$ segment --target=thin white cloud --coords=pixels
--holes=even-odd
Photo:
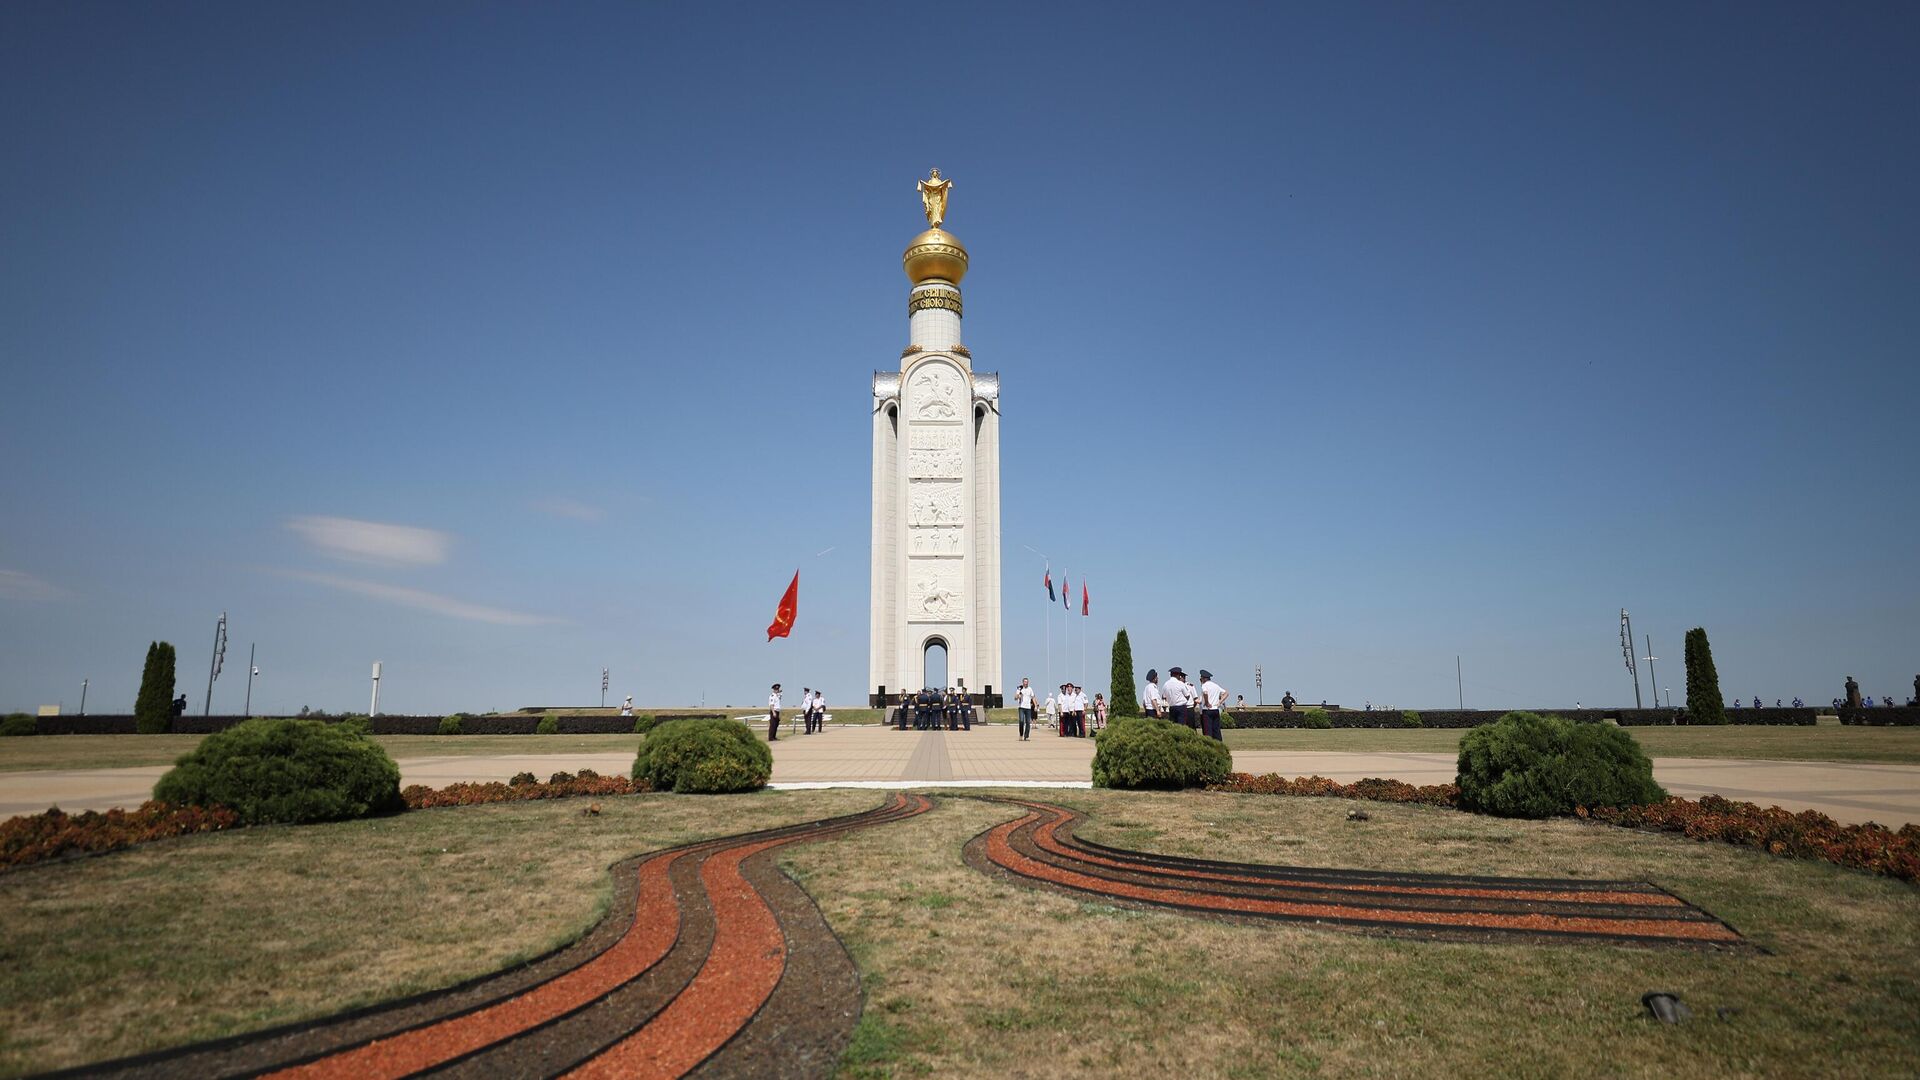
[[[0,599],[35,601],[48,601],[64,598],[65,591],[24,571],[0,569]]]
[[[554,617],[513,611],[471,603],[423,590],[334,575],[289,570],[281,572],[286,576],[409,608],[419,609],[454,618],[500,625],[528,626],[554,624],[564,620]]]
[[[604,518],[606,512],[603,508],[565,497],[552,497],[536,501],[533,506],[536,510],[553,516],[586,522],[598,522]]]
[[[435,565],[446,561],[452,538],[446,533],[426,528],[320,515],[304,515],[290,518],[285,525],[325,555],[349,561],[390,565]]]

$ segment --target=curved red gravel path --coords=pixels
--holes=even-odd
[[[579,942],[539,960],[459,987],[306,1024],[88,1067],[88,1075],[159,1077],[260,1076],[364,1080],[446,1072],[481,1076],[679,1077],[704,1066],[703,1075],[816,1075],[830,1070],[859,1015],[859,981],[850,959],[809,898],[769,860],[781,848],[917,816],[933,807],[925,796],[898,794],[866,813],[689,844],[618,864],[614,913]],[[731,1042],[762,1019],[776,1025],[780,1053],[771,1061],[760,1037]],[[787,974],[790,954],[809,967],[795,985],[811,992],[774,994]]]
[[[1193,914],[1296,921],[1419,937],[1517,937],[1538,940],[1582,939],[1640,943],[1740,946],[1745,940],[1722,921],[1647,882],[1556,880],[1405,874],[1220,862],[1141,853],[1077,839],[1073,832],[1083,816],[1067,808],[1037,802],[1002,800],[1027,808],[1027,814],[983,832],[968,845],[968,861],[1035,883],[1135,904],[1171,908]]]

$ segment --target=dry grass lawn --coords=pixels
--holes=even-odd
[[[1648,878],[1723,917],[1767,952],[1720,953],[1595,945],[1431,944],[1286,925],[1229,924],[1095,903],[981,874],[960,861],[963,841],[1014,811],[947,792],[929,815],[784,852],[782,862],[812,893],[861,966],[869,997],[843,1076],[1145,1076],[1882,1076],[1920,1073],[1920,889],[1827,866],[1568,821],[1512,823],[1430,808],[1367,804],[1371,822],[1348,822],[1354,802],[1194,793],[1167,795],[1074,791],[1046,795],[1091,813],[1088,838],[1147,849],[1231,859],[1446,872]],[[569,802],[449,809],[354,824],[243,831],[0,875],[0,901],[11,915],[0,929],[0,1012],[6,1027],[0,1066],[8,1075],[287,1021],[453,981],[546,949],[590,925],[608,898],[604,866],[624,855],[690,838],[863,809],[881,800],[878,792],[830,791],[707,797],[643,796],[603,801],[604,816],[588,820]],[[1692,1024],[1667,1028],[1642,1018],[1639,995],[1652,988],[1678,992],[1696,1011]]]

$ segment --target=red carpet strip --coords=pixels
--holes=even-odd
[[[1226,862],[1150,854],[1079,840],[1073,833],[1083,817],[1073,810],[1045,803],[1017,801],[1028,813],[983,833],[967,845],[968,861],[1030,882],[1132,904],[1169,908],[1190,914],[1300,922],[1413,937],[1459,939],[1599,940],[1624,943],[1741,946],[1745,940],[1728,925],[1649,882],[1503,878],[1375,872]]]

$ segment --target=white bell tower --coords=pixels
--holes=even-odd
[[[999,705],[1004,692],[1001,663],[999,420],[999,375],[973,371],[971,354],[961,342],[962,300],[959,285],[968,268],[968,254],[957,238],[941,229],[952,184],[936,171],[919,185],[931,228],[912,239],[902,259],[912,285],[908,300],[909,340],[898,371],[876,371],[873,381],[873,496],[869,695],[871,703],[898,702],[901,690],[918,691],[926,683],[929,650],[945,649],[946,685],[967,687],[976,705]]]

